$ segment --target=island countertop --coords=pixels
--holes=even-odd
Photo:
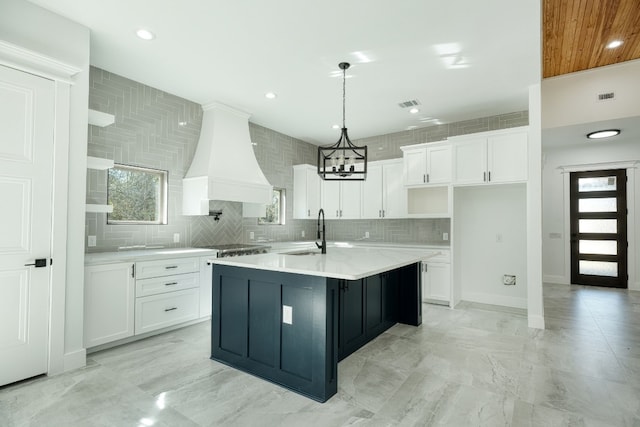
[[[250,255],[239,257],[213,258],[209,261],[214,264],[226,265],[246,268],[281,272],[350,280],[356,280],[419,262],[441,254],[437,251],[428,251],[416,249],[409,249],[374,247],[329,247],[326,254],[321,254],[318,249],[291,252],[287,253],[268,253],[256,255]]]

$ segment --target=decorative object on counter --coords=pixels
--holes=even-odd
[[[367,146],[358,147],[350,141],[345,123],[345,116],[346,70],[350,67],[350,63],[342,62],[338,66],[343,72],[343,121],[341,133],[339,140],[333,145],[318,147],[318,164],[317,162],[318,173],[323,180],[365,180],[367,171]]]
[[[209,216],[213,216],[215,221],[218,222],[220,219],[221,214],[222,216],[222,210],[210,210],[209,212]]]

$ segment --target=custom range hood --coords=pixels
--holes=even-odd
[[[250,138],[248,122],[249,114],[218,103],[211,103],[203,106],[204,113],[199,141],[190,167],[183,180],[183,215],[209,215],[209,200],[232,201],[264,205],[271,203],[273,189],[265,177],[256,159]]]

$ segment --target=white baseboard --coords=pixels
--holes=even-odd
[[[497,305],[516,308],[527,309],[527,302],[526,298],[521,298],[490,294],[480,293],[468,293],[464,292],[462,296],[462,300],[479,303]]]
[[[535,315],[528,315],[528,327],[531,328],[541,329],[545,329],[545,323],[544,318],[543,316]]]
[[[543,281],[544,283],[563,284],[569,284],[569,282],[564,276],[556,275],[543,275]]]
[[[64,354],[64,372],[71,370],[79,368],[86,366],[86,349],[82,349],[69,353]]]

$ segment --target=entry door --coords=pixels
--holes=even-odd
[[[51,234],[54,107],[54,85],[52,81],[5,67],[0,65],[0,198],[2,205],[0,209],[0,386],[47,372],[48,359],[48,338]],[[45,267],[35,267],[35,259],[45,259]]]
[[[627,288],[628,275],[627,268],[627,236],[626,169],[610,170],[571,173],[570,180],[571,249],[571,283],[578,284]]]

